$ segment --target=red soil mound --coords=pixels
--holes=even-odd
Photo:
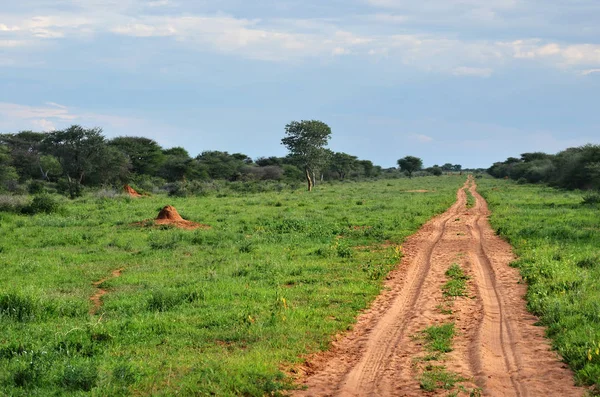
[[[182,221],[183,219],[179,214],[178,212],[173,206],[167,205],[160,211],[156,219],[159,220],[167,220],[178,221]]]
[[[167,205],[160,211],[154,223],[154,224],[159,225],[170,225],[181,228],[191,230],[199,228],[203,228],[206,229],[210,228],[209,226],[185,220],[181,217],[177,211],[173,206]]]
[[[132,197],[141,197],[142,195],[140,194],[127,184],[124,187],[125,194],[126,193]]]

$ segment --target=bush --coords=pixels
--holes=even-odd
[[[0,195],[0,212],[13,212],[18,213],[22,211],[27,205],[28,200],[26,196],[2,195]]]
[[[29,182],[28,188],[28,192],[31,194],[40,194],[45,192],[45,184],[43,181],[39,180],[33,180]]]
[[[586,193],[585,193],[582,198],[582,204],[588,205],[592,205],[600,203],[600,191],[590,191]]]
[[[57,212],[60,208],[59,202],[53,197],[49,195],[41,195],[35,196],[31,204],[23,208],[22,212],[26,214],[32,215],[40,213],[44,213],[48,214]]]

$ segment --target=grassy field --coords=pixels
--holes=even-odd
[[[291,369],[302,362],[305,354],[328,348],[332,336],[350,327],[359,311],[367,306],[381,289],[383,278],[400,259],[400,243],[434,215],[443,212],[455,201],[455,193],[465,178],[445,176],[361,183],[349,183],[319,186],[312,194],[301,190],[248,194],[225,192],[204,197],[182,198],[159,196],[138,199],[92,195],[70,202],[64,201],[58,214],[26,215],[0,211],[0,395],[23,396],[76,395],[254,395],[275,394],[290,387]],[[184,218],[212,226],[209,230],[188,231],[166,227],[143,227],[133,223],[155,217],[162,206],[173,204]],[[91,298],[100,288],[109,291],[102,298],[103,305],[93,315]],[[112,272],[121,269],[120,277],[111,277]],[[108,277],[98,288],[92,284]],[[409,192],[422,189],[430,192]]]
[[[513,245],[519,258],[514,264],[520,269],[524,279],[529,285],[527,298],[529,309],[541,318],[541,323],[547,327],[554,346],[576,373],[576,378],[580,384],[595,385],[596,392],[600,392],[600,209],[599,205],[582,205],[582,193],[563,191],[537,185],[518,185],[510,181],[482,179],[477,181],[480,191],[490,204],[492,226]]]

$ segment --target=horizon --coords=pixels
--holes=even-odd
[[[600,4],[591,0],[573,3],[553,0],[541,6],[532,1],[503,0],[485,1],[431,0],[425,8],[395,0],[318,1],[266,0],[250,5],[234,0],[225,0],[216,5],[165,0],[153,1],[131,0],[124,1],[33,0],[3,5],[0,21],[0,133],[15,133],[23,130],[48,131],[75,124],[101,128],[108,139],[118,136],[142,136],[151,138],[165,148],[181,146],[193,155],[208,150],[246,153],[251,158],[286,155],[286,149],[280,144],[285,125],[293,120],[319,119],[333,129],[329,148],[368,160],[385,168],[396,167],[396,160],[410,154],[422,158],[425,165],[460,164],[465,168],[485,168],[521,153],[542,151],[551,155],[567,148],[599,143],[600,114],[595,110],[600,90]]]

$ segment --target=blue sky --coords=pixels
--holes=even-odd
[[[423,158],[425,164],[459,163],[466,167],[488,167],[494,162],[528,151],[556,152],[565,148],[600,141],[600,2],[596,0],[424,0],[419,2],[400,0],[155,0],[23,0],[19,2],[0,1],[0,133],[26,130],[47,131],[77,124],[102,127],[107,137],[126,135],[151,137],[165,147],[184,146],[193,156],[207,149],[246,153],[252,157],[286,154],[280,141],[290,120],[320,119],[332,127],[331,150],[347,152],[388,168],[395,165],[397,159],[411,154]]]

